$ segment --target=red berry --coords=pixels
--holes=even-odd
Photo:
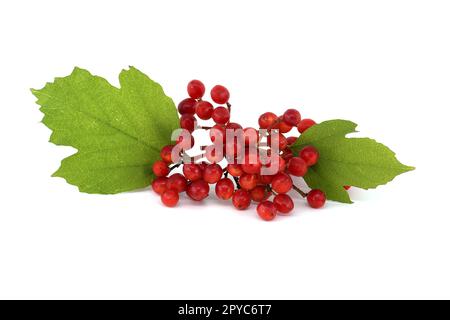
[[[298,138],[296,137],[290,136],[292,137],[287,137],[287,145],[290,146],[294,144]]]
[[[196,201],[200,201],[204,199],[208,196],[209,192],[209,184],[202,180],[196,180],[198,181],[194,181],[188,185],[187,190],[187,195],[192,199]]]
[[[211,91],[211,96],[212,100],[218,104],[224,104],[228,102],[230,95],[229,91],[224,86],[220,85],[217,85],[213,87]]]
[[[161,200],[165,206],[166,205],[168,207],[175,207],[179,200],[179,195],[175,190],[171,189],[167,190],[161,194]]]
[[[243,144],[235,138],[235,139],[231,141],[227,141],[225,145],[225,149],[224,151],[227,157],[233,159],[239,154],[242,154],[244,149],[245,148]]]
[[[272,181],[271,185],[273,190],[278,193],[286,193],[290,190],[291,190],[293,184],[292,180],[290,176],[283,172],[279,172],[281,173],[276,174]]]
[[[275,174],[275,173],[284,171],[286,167],[286,162],[282,157],[278,156],[278,161],[270,161],[270,157],[269,160],[268,158],[269,162],[266,166],[268,169],[269,170]]]
[[[243,132],[244,134],[244,141],[246,146],[257,144],[259,141],[259,135],[258,131],[254,128],[248,127],[249,128],[245,128]]]
[[[182,100],[178,105],[178,111],[181,115],[186,114],[191,114],[191,115],[195,114],[195,107],[197,102],[196,100],[191,98],[189,98]]]
[[[152,167],[153,171],[153,172],[157,177],[161,177],[166,176],[168,175],[170,171],[169,168],[165,162],[161,160],[157,160],[159,161],[155,161]]]
[[[167,189],[172,189],[178,192],[179,193],[186,191],[187,185],[187,181],[185,177],[181,174],[179,173],[175,173],[168,178],[167,183]]]
[[[212,104],[210,102],[204,101],[198,101],[196,105],[196,113],[199,118],[203,120],[207,120],[210,119],[213,113],[214,108]]]
[[[259,126],[262,129],[268,129],[274,125],[278,119],[278,116],[275,114],[271,112],[266,112],[260,116],[258,120]]]
[[[257,212],[260,217],[265,221],[269,221],[273,220],[276,216],[277,210],[274,204],[270,201],[266,200],[258,204],[257,208]]]
[[[212,184],[216,183],[221,179],[223,172],[223,171],[220,165],[216,164],[211,164],[207,166],[203,172],[203,180],[210,184]]]
[[[252,174],[259,174],[261,170],[262,165],[258,156],[251,156],[247,154],[244,158],[244,162],[241,165],[242,169],[245,173]]]
[[[274,177],[274,175],[261,175],[260,178],[260,182],[264,184],[271,184],[272,181]]]
[[[316,148],[315,148],[312,146],[305,146],[299,153],[299,157],[300,157],[304,160],[307,165],[308,166],[312,166],[316,164],[319,158],[319,153]]]
[[[215,188],[215,192],[218,198],[223,199],[221,200],[226,200],[230,199],[233,195],[234,191],[234,184],[231,179],[227,178],[222,178],[224,179],[219,180],[216,185]]]
[[[284,148],[282,155],[283,159],[285,159],[285,161],[288,161],[294,156],[292,150],[290,148],[286,148],[285,150]]]
[[[172,164],[172,151],[174,146],[172,145],[167,145],[163,147],[160,152],[160,155],[163,161],[170,164],[171,162]]]
[[[215,123],[224,125],[225,124],[229,121],[230,117],[230,114],[227,108],[223,107],[218,107],[216,108],[215,108],[212,114],[212,119],[213,119]]]
[[[183,129],[187,130],[192,133],[194,131],[196,124],[196,120],[194,116],[190,114],[183,114],[180,118],[180,127]]]
[[[304,133],[305,131],[317,123],[314,120],[310,119],[304,119],[302,120],[301,120],[297,127],[297,128],[300,133]]]
[[[286,214],[292,211],[294,207],[294,204],[292,199],[289,195],[285,194],[279,194],[274,197],[273,202],[277,210],[278,211],[283,214]]]
[[[283,121],[287,124],[291,126],[296,126],[300,123],[301,119],[301,116],[299,112],[295,109],[287,109],[283,115]]]
[[[279,133],[271,133],[267,138],[267,142],[270,147],[273,148],[277,145],[275,144],[278,143],[278,148],[280,151],[285,149],[288,145],[286,137],[283,134]]]
[[[188,163],[190,164],[184,164],[183,167],[183,173],[187,180],[194,181],[199,180],[202,178],[203,174],[203,172],[201,168],[198,164],[192,163]]]
[[[242,129],[242,126],[240,124],[232,122],[230,122],[226,125],[225,129],[234,130]]]
[[[249,174],[245,173],[239,177],[239,183],[242,189],[247,190],[251,190],[256,187],[257,183],[259,182],[259,178],[258,175],[254,174]]]
[[[205,151],[205,156],[210,163],[217,163],[221,161],[222,161],[223,157],[224,157],[223,152],[219,152],[218,149],[217,150],[213,144],[212,146],[208,146]]]
[[[321,190],[315,189],[309,192],[307,196],[307,201],[309,205],[313,208],[319,208],[323,207],[326,201],[326,196]]]
[[[344,186],[345,191],[346,190],[348,190],[352,187],[350,186]]]
[[[289,132],[292,128],[292,126],[288,124],[284,121],[279,121],[281,122],[277,125],[277,129],[278,129],[280,133],[285,133]]]
[[[260,185],[258,186],[257,186],[249,192],[253,201],[258,202],[260,202],[266,200],[270,195],[265,186]]]
[[[181,145],[183,149],[183,150],[187,150],[191,149],[194,145],[195,144],[194,137],[190,134],[188,133],[187,135],[183,135],[183,134],[178,137],[176,143],[177,145]]]
[[[250,205],[251,201],[251,197],[248,191],[242,190],[244,189],[240,189],[235,191],[232,197],[232,202],[235,207],[240,210],[244,210],[247,209]]]
[[[228,164],[227,169],[228,173],[234,177],[238,177],[242,175],[244,173],[240,164]]]
[[[188,83],[187,87],[187,91],[189,96],[194,99],[198,99],[202,97],[204,95],[205,91],[205,87],[203,83],[201,81],[197,80],[192,80]]]
[[[222,125],[216,124],[209,130],[209,135],[212,142],[215,142],[217,138],[220,142],[221,139],[223,143],[225,143],[226,137],[226,133],[225,129]]]
[[[293,175],[298,177],[302,177],[307,173],[308,169],[308,167],[306,163],[302,158],[298,157],[294,157],[289,160],[288,167],[288,169],[289,173]]]
[[[167,182],[168,178],[166,177],[158,177],[152,181],[152,188],[154,192],[161,195],[165,191],[167,190]]]
[[[197,165],[201,166],[200,167],[202,171],[202,174],[203,172],[209,164],[207,162],[203,161]]]

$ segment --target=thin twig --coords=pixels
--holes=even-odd
[[[308,194],[304,192],[298,187],[294,185],[292,186],[294,190],[300,194],[301,196],[305,198]]]

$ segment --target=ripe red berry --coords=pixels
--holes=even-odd
[[[234,177],[238,177],[242,175],[244,173],[240,164],[229,164],[228,163],[227,168],[228,173]]]
[[[207,166],[203,172],[203,180],[210,184],[212,184],[216,183],[221,179],[223,172],[223,171],[220,165],[216,164],[211,164]]]
[[[218,143],[221,139],[223,143],[225,143],[226,137],[226,132],[224,126],[217,124],[216,123],[209,131],[209,135],[212,142],[216,142],[216,139],[218,139]]]
[[[213,146],[208,146],[205,151],[205,156],[207,160],[211,163],[217,163],[223,160],[223,156],[224,158],[223,151],[221,152],[212,145]]]
[[[277,210],[274,204],[270,201],[266,200],[258,204],[257,208],[257,212],[260,217],[265,221],[269,221],[273,220],[276,216]]]
[[[160,160],[156,161],[155,161],[152,167],[153,171],[153,173],[156,175],[154,176],[161,177],[166,176],[168,175],[170,171],[167,165],[164,161]]]
[[[240,210],[244,210],[248,208],[250,205],[251,201],[251,197],[248,191],[241,189],[235,191],[232,197],[232,202],[235,207]]]
[[[276,122],[278,120],[278,116],[275,114],[271,112],[266,112],[260,116],[258,120],[259,126],[262,129],[268,129],[272,127]]]
[[[242,129],[242,126],[240,124],[232,122],[230,122],[226,125],[225,129],[234,130]]]
[[[294,157],[289,160],[288,167],[288,169],[289,173],[293,175],[298,177],[302,177],[307,173],[308,169],[308,167],[306,163],[302,158],[298,157]]]
[[[161,200],[165,206],[166,205],[168,207],[175,207],[179,200],[179,195],[175,190],[171,189],[167,190],[161,194]]]
[[[204,101],[198,101],[196,105],[196,113],[199,118],[203,120],[207,120],[211,118],[214,108],[212,104],[210,102]]]
[[[212,114],[212,119],[213,119],[215,123],[223,125],[227,123],[228,122],[230,118],[230,114],[227,108],[223,107],[218,107],[216,108],[215,108]]]
[[[287,124],[291,126],[296,126],[300,123],[301,119],[301,116],[299,112],[295,109],[287,109],[283,115],[283,121]]]
[[[181,115],[186,114],[191,114],[191,115],[195,114],[195,107],[197,102],[195,99],[189,98],[187,98],[183,100],[178,104],[178,111]]]
[[[289,137],[286,138],[287,142],[287,145],[290,146],[294,144],[298,138],[293,136]]]
[[[288,161],[294,156],[292,150],[290,148],[286,148],[285,150],[284,148],[282,155],[283,159],[285,159],[285,161]]]
[[[203,83],[201,81],[197,80],[192,80],[188,83],[187,87],[187,91],[189,96],[194,99],[198,99],[202,97],[204,95],[205,91],[205,87]]]
[[[258,202],[260,202],[266,200],[270,195],[265,186],[261,185],[257,186],[249,192],[253,201]]]
[[[284,171],[286,167],[286,162],[282,157],[278,156],[277,155],[278,159],[274,161],[270,161],[270,157],[269,160],[268,158],[269,162],[266,166],[268,170],[272,170],[270,171],[274,173],[273,174]]]
[[[172,189],[178,192],[179,193],[186,191],[187,187],[187,181],[185,177],[181,174],[179,173],[175,173],[168,178],[166,186],[167,186],[167,189]]]
[[[260,182],[264,184],[271,184],[272,181],[275,175],[261,175],[260,178]]]
[[[153,191],[160,195],[166,191],[167,189],[167,182],[168,178],[166,177],[158,177],[152,181],[152,187]]]
[[[217,85],[213,87],[211,91],[211,96],[212,100],[218,104],[224,104],[228,102],[230,95],[228,89],[221,85]]]
[[[344,186],[345,191],[346,190],[348,190],[352,187],[350,186]]]
[[[249,128],[245,128],[243,132],[244,136],[244,141],[246,146],[257,144],[259,141],[259,132],[255,128],[247,127]]]
[[[190,163],[188,164],[184,164],[183,167],[183,173],[186,178],[191,181],[194,181],[199,180],[202,178],[203,174],[203,172],[200,166],[200,165],[194,163]]]
[[[255,174],[249,174],[245,173],[239,177],[239,183],[242,189],[247,190],[251,190],[254,188],[255,188],[259,181],[259,176]]]
[[[301,157],[305,162],[307,166],[312,166],[316,164],[319,158],[319,153],[316,148],[315,148],[312,146],[305,146],[299,153],[299,157]]]
[[[315,189],[309,192],[307,196],[307,201],[309,205],[313,208],[319,208],[323,207],[326,201],[326,196],[321,190]]]
[[[278,193],[286,193],[290,190],[291,190],[293,184],[292,180],[290,176],[283,172],[279,172],[281,173],[276,174],[272,181],[271,185],[273,190]]]
[[[174,146],[172,145],[167,145],[163,147],[160,152],[161,159],[165,162],[170,164],[171,162],[172,164],[172,151]]]
[[[278,125],[276,127],[279,131],[281,133],[285,133],[289,132],[292,128],[292,126],[288,124],[284,121],[280,121]]]
[[[258,156],[251,156],[247,154],[248,155],[245,155],[243,163],[241,165],[242,170],[246,173],[251,174],[259,174],[261,170],[262,165]]]
[[[186,193],[192,199],[196,201],[200,201],[204,199],[208,196],[209,192],[209,184],[202,180],[196,180],[198,181],[194,181],[188,185]]]
[[[293,210],[294,206],[293,200],[292,199],[289,195],[285,194],[279,194],[274,197],[273,202],[277,210],[278,211],[283,214],[287,214]]]
[[[277,145],[275,144],[278,143],[278,148],[280,151],[285,149],[288,145],[286,137],[283,134],[279,133],[271,133],[267,138],[267,142],[270,147],[273,148]]]
[[[219,180],[216,185],[215,188],[215,192],[218,198],[223,199],[221,200],[226,200],[230,199],[233,195],[234,191],[234,185],[231,179],[227,178],[222,178],[224,179]]]
[[[314,120],[310,119],[304,119],[302,120],[301,120],[297,127],[297,128],[300,133],[304,133],[305,131],[317,123]]]
[[[180,127],[183,129],[187,130],[192,133],[194,131],[196,124],[196,120],[194,116],[190,114],[183,114],[180,118]]]

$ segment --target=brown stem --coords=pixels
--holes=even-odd
[[[304,192],[298,187],[294,185],[292,186],[294,190],[300,194],[301,196],[305,198],[308,194]]]
[[[169,172],[170,172],[177,168],[183,164],[183,161],[180,162],[175,164],[174,164],[169,168]]]

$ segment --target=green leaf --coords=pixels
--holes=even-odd
[[[305,146],[312,145],[319,151],[320,157],[318,163],[310,169],[304,178],[309,187],[313,189],[320,189],[326,193],[328,199],[346,203],[352,203],[343,185],[348,185],[366,189],[375,188],[380,185],[386,184],[400,174],[415,169],[412,167],[404,165],[397,160],[394,152],[382,144],[368,138],[345,138],[347,134],[355,132],[356,124],[350,121],[342,120],[330,120],[313,126],[303,133],[291,149],[296,153]]]
[[[68,183],[78,186],[80,191],[90,193],[112,194],[147,187],[152,182],[151,164],[158,159],[161,147],[171,143],[171,132],[178,127],[177,111],[172,99],[166,96],[161,86],[132,66],[129,70],[124,70],[119,74],[120,88],[114,87],[103,78],[91,75],[88,71],[76,67],[70,76],[55,79],[54,83],[49,83],[41,90],[32,90],[44,114],[43,123],[53,131],[50,140],[57,145],[71,146],[78,149],[77,153],[63,160],[60,167],[52,176],[65,178]]]

